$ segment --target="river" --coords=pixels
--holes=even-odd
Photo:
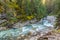
[[[51,18],[48,20],[49,17],[46,18],[48,19],[45,19],[41,21],[41,19],[38,23],[32,24],[30,24],[20,28],[12,29],[7,30],[3,31],[0,31],[0,38],[12,37],[16,37],[20,35],[25,35],[29,33],[30,32],[40,31],[44,31],[50,27],[53,28],[54,26],[53,22],[49,22],[52,20],[50,20]],[[1,38],[0,40],[2,40]],[[51,17],[51,16],[50,15],[50,17]],[[53,19],[53,18],[52,17],[52,19]],[[54,20],[55,20],[55,19],[54,18]],[[5,40],[5,39],[4,38],[4,40]]]

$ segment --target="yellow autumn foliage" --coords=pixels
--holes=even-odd
[[[15,3],[17,2],[11,2],[7,4],[8,7],[15,8],[19,8],[19,6]]]
[[[0,12],[2,12],[2,9],[0,9]]]
[[[14,17],[18,16],[17,15],[14,11]]]
[[[31,20],[34,16],[27,16],[27,19]]]
[[[60,33],[60,29],[56,30],[53,31],[56,33]]]
[[[3,7],[0,7],[0,12],[3,12],[4,8],[3,10]]]

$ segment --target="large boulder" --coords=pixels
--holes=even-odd
[[[47,16],[47,20],[49,20],[53,25],[56,20],[56,17],[54,16]]]

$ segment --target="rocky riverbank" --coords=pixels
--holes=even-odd
[[[52,24],[54,20],[53,21],[52,20],[50,21],[50,20],[45,19],[36,23],[33,23],[33,24],[28,24],[25,22],[27,25],[25,25],[24,23],[22,27],[19,27],[20,24],[18,23],[19,25],[18,26],[16,26],[17,24],[14,27],[14,28],[3,31],[0,31],[0,40],[37,40],[39,37],[41,37],[49,33],[50,32],[54,29],[54,24]],[[17,27],[16,29],[15,27]],[[37,39],[36,39],[37,36]],[[53,18],[52,18],[53,19]],[[52,21],[52,22],[51,21]]]

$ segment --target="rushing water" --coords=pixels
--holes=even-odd
[[[0,38],[4,38],[8,36],[15,37],[19,36],[20,35],[24,35],[28,34],[32,29],[33,31],[31,32],[36,31],[40,31],[44,29],[47,29],[49,27],[53,27],[53,25],[50,21],[49,23],[49,20],[42,20],[42,22],[41,21],[35,24],[30,24],[20,28],[12,29],[7,30],[3,31],[0,32]],[[43,22],[43,24],[41,23]]]

